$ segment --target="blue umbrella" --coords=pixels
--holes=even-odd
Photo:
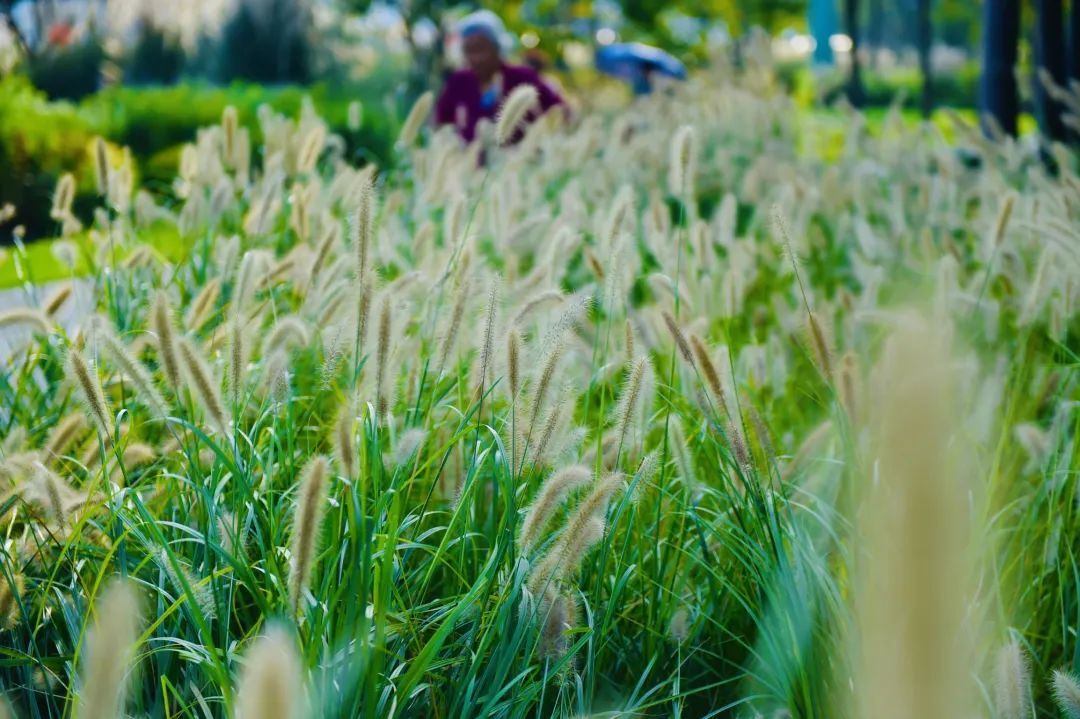
[[[670,54],[658,48],[639,43],[618,43],[600,47],[596,52],[595,59],[596,68],[601,72],[630,81],[638,92],[649,92],[648,74],[655,73],[678,79],[685,79],[687,74],[685,65]]]

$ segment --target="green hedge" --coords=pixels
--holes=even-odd
[[[61,173],[73,171],[80,182],[75,211],[83,216],[92,204],[92,172],[88,147],[98,134],[117,145],[130,147],[137,161],[139,174],[154,188],[165,188],[176,172],[179,146],[194,139],[198,128],[218,122],[227,105],[236,106],[242,124],[252,129],[254,142],[262,142],[256,118],[258,107],[264,103],[287,115],[297,116],[306,95],[333,129],[345,139],[350,159],[389,163],[401,113],[383,99],[390,96],[385,87],[370,86],[351,90],[318,85],[309,87],[236,84],[224,88],[205,84],[183,84],[166,87],[112,87],[84,99],[81,103],[51,102],[24,77],[16,75],[0,79],[0,197],[19,208],[19,222],[25,226],[30,239],[51,235],[57,230],[49,215],[53,189]],[[365,105],[363,125],[357,133],[347,129],[347,107],[354,98]]]

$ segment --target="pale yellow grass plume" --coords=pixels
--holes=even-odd
[[[47,501],[48,507],[59,527],[66,524],[67,514],[63,496],[63,480],[47,469],[39,465],[35,474],[35,479],[41,483]]]
[[[353,404],[347,400],[342,406],[334,423],[333,440],[334,456],[339,469],[344,477],[352,481],[357,477],[358,463],[356,444],[354,434],[354,425],[356,414]]]
[[[357,207],[355,213],[349,217],[350,236],[353,243],[356,257],[356,279],[363,281],[367,276],[370,247],[373,240],[375,219],[375,194],[374,177],[370,174],[364,174],[359,178],[357,188]]]
[[[133,355],[131,351],[116,335],[107,319],[100,317],[96,321],[95,334],[102,349],[114,366],[121,371],[134,387],[137,400],[148,409],[156,419],[166,419],[169,414],[167,406],[150,373]]]
[[[133,587],[123,580],[114,580],[94,604],[95,621],[87,636],[80,662],[79,706],[78,717],[82,719],[115,719],[123,714],[125,687],[140,623],[139,603]]]
[[[697,483],[696,473],[694,460],[681,418],[676,415],[672,414],[669,421],[671,438],[669,444],[680,475],[687,487],[695,487]]]
[[[232,314],[236,317],[241,317],[253,298],[258,287],[259,279],[258,275],[265,265],[265,259],[261,253],[250,251],[244,254],[238,267],[234,283],[232,301]]]
[[[243,319],[234,316],[229,322],[228,339],[229,352],[228,357],[228,363],[227,385],[231,406],[239,410],[241,404],[245,372],[247,366],[249,350],[247,338],[245,332]]]
[[[544,420],[542,427],[533,447],[528,448],[532,451],[532,459],[534,466],[539,467],[545,466],[548,452],[557,433],[563,422],[569,392],[569,388],[563,387],[558,393]]]
[[[263,341],[262,350],[263,356],[267,356],[279,350],[307,346],[311,340],[309,326],[302,318],[294,315],[288,315],[279,319],[271,328]]]
[[[94,142],[94,150],[93,165],[95,173],[95,177],[96,187],[98,195],[104,197],[108,194],[110,181],[109,175],[110,171],[107,145],[104,138],[98,136]]]
[[[320,456],[314,456],[306,465],[302,473],[297,495],[293,521],[289,585],[290,604],[294,613],[299,610],[301,597],[306,589],[313,569],[323,514],[329,469],[326,459]]]
[[[672,194],[681,199],[688,198],[692,188],[693,177],[695,172],[696,146],[694,127],[685,124],[677,130],[672,139],[671,144],[669,166],[669,188]]]
[[[649,382],[652,371],[652,365],[647,356],[642,356],[632,363],[622,387],[615,413],[616,421],[616,436],[619,448],[623,446],[629,428],[638,412],[645,386]]]
[[[303,684],[302,669],[293,638],[283,626],[274,626],[255,642],[246,655],[236,689],[236,703],[233,714],[234,719],[300,719],[303,715]]]
[[[24,581],[22,575],[17,573],[13,566],[9,566],[6,571],[0,571],[0,630],[10,628],[17,623],[21,614],[20,604],[24,586]]]
[[[1070,672],[1060,669],[1054,671],[1051,684],[1055,702],[1066,719],[1080,719],[1080,682]]]
[[[230,105],[223,110],[221,123],[222,131],[222,151],[224,162],[227,167],[235,167],[237,156],[237,136],[239,124],[237,111],[234,106]]]
[[[662,316],[665,324],[671,335],[680,354],[684,360],[690,367],[694,367],[694,363],[693,352],[682,330],[673,315],[664,309]]]
[[[559,582],[576,575],[584,558],[590,549],[603,539],[607,510],[610,502],[617,493],[625,489],[625,481],[622,473],[611,473],[596,481],[590,493],[578,504],[555,545],[534,568],[529,578],[529,590],[536,594],[553,582]]]
[[[487,386],[492,354],[494,350],[494,336],[499,297],[500,279],[497,275],[492,280],[489,292],[487,306],[485,314],[484,333],[481,346],[479,369],[477,379],[477,398],[481,397]]]
[[[857,359],[853,353],[847,352],[841,359],[840,363],[838,389],[841,403],[848,416],[850,422],[854,423],[858,422],[860,415],[859,411],[861,398],[860,381]]]
[[[34,331],[44,335],[50,334],[54,329],[54,325],[47,313],[31,308],[16,308],[0,312],[0,329],[22,325],[31,327]]]
[[[209,367],[197,349],[187,337],[178,342],[182,367],[187,386],[193,397],[199,404],[216,429],[225,437],[229,432],[229,419],[215,378]]]
[[[42,310],[48,318],[53,318],[71,297],[73,293],[73,286],[70,282],[66,282],[59,287],[42,303]]]
[[[378,417],[383,417],[389,409],[390,399],[388,383],[392,317],[392,300],[391,296],[385,296],[382,302],[379,320],[376,350],[376,372],[375,376],[376,390],[376,403],[375,408]]]
[[[56,186],[53,197],[53,203],[50,214],[51,218],[58,221],[63,221],[71,215],[73,202],[76,188],[75,179],[71,173],[64,173],[59,179]]]
[[[825,381],[830,384],[834,381],[833,368],[833,353],[831,332],[820,316],[816,312],[810,311],[807,315],[807,334],[815,365]]]
[[[151,327],[157,338],[157,345],[162,372],[174,390],[178,390],[181,385],[180,374],[180,364],[178,354],[176,334],[170,300],[164,291],[159,290],[155,297],[151,312]]]
[[[551,475],[543,484],[529,508],[522,523],[518,536],[518,548],[523,555],[531,553],[544,530],[570,494],[579,489],[589,486],[592,479],[592,472],[584,466],[576,465],[559,470]]]
[[[177,599],[190,597],[194,602],[196,607],[203,616],[211,619],[216,616],[216,609],[211,591],[208,585],[199,582],[193,574],[188,566],[176,557],[171,557],[163,547],[158,554],[158,562],[168,577],[170,583],[177,593]]]
[[[538,105],[539,93],[534,86],[527,84],[521,84],[512,90],[501,108],[496,121],[495,132],[496,145],[505,145],[516,135],[526,117]]]
[[[565,655],[570,646],[569,634],[578,623],[579,608],[575,597],[567,593],[558,593],[552,590],[546,594],[545,601],[541,603],[541,610],[543,614],[543,622],[538,649],[541,656],[557,659]]]
[[[507,378],[511,400],[516,398],[520,389],[520,358],[522,341],[520,332],[517,327],[512,327],[507,334]]]
[[[404,148],[410,148],[415,142],[434,105],[435,97],[433,92],[429,91],[421,95],[415,102],[407,116],[398,139],[398,144]]]
[[[469,277],[465,276],[456,288],[454,302],[451,313],[450,324],[446,331],[441,344],[439,364],[439,374],[442,375],[446,369],[446,365],[455,346],[459,332],[465,313],[465,309],[470,295],[471,283]]]
[[[326,127],[320,123],[311,128],[304,136],[297,158],[297,171],[302,174],[312,173],[316,168],[318,160],[326,146],[327,134]]]
[[[1028,719],[1032,718],[1031,689],[1031,681],[1029,661],[1021,646],[1015,641],[1011,641],[998,651],[995,666],[995,705],[999,719]]]
[[[58,460],[80,437],[87,428],[85,416],[76,413],[67,415],[51,431],[44,446],[44,450],[47,457],[54,461]]]
[[[397,439],[392,458],[395,465],[399,465],[404,463],[410,459],[420,448],[427,439],[427,430],[417,427],[413,427],[404,431]]]
[[[693,354],[701,371],[717,409],[727,412],[728,408],[727,401],[719,373],[704,342],[696,335],[691,334],[690,341]]]
[[[918,317],[904,315],[884,347],[875,385],[874,482],[867,482],[860,512],[855,599],[859,646],[855,683],[858,715],[894,719],[972,716],[978,714],[971,701],[969,676],[977,627],[968,612],[974,594],[969,545],[974,532],[968,520],[970,497],[975,488],[966,483],[952,400],[959,384],[953,375],[946,330]]]
[[[546,304],[563,302],[566,298],[562,291],[558,289],[545,290],[530,298],[521,308],[514,317],[514,324],[519,325],[525,320],[528,315],[538,308]]]
[[[97,373],[88,364],[81,352],[74,348],[69,348],[66,366],[67,375],[72,379],[78,390],[88,417],[94,424],[103,437],[107,440],[112,437],[112,416],[105,400]]]
[[[194,332],[199,330],[210,320],[221,293],[221,280],[215,277],[209,280],[191,303],[185,316],[185,324],[188,330]]]

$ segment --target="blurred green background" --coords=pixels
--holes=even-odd
[[[19,213],[0,227],[0,243],[53,236],[58,230],[48,214],[53,190],[61,172],[75,172],[79,185],[76,212],[90,212],[92,183],[88,146],[97,135],[131,149],[143,187],[168,198],[182,144],[194,140],[198,128],[218,121],[225,106],[234,105],[259,142],[256,109],[263,104],[294,114],[307,96],[344,142],[348,161],[387,164],[401,119],[419,92],[436,86],[454,59],[453,21],[478,6],[434,0],[377,3],[359,0],[0,0],[0,205],[11,204]],[[1015,31],[1018,114],[1040,115],[1036,68],[1048,0],[628,0],[513,0],[483,4],[503,17],[515,40],[513,54],[556,78],[581,105],[629,102],[627,88],[590,70],[596,45],[629,40],[659,45],[684,61],[693,72],[720,61],[740,67],[753,48],[769,47],[773,83],[798,97],[801,108],[826,128],[831,106],[845,98],[869,111],[871,132],[876,109],[896,103],[913,120],[942,106],[963,111],[974,120],[988,53],[986,18],[998,17],[997,5],[1023,6]],[[1069,55],[1054,77],[1080,72],[1075,31],[1078,1],[1057,0],[1061,50]],[[356,100],[363,105],[362,123],[350,126],[347,107]],[[1042,123],[1054,140],[1062,131]]]

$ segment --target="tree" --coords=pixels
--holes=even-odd
[[[859,17],[859,8],[860,4],[858,0],[844,0],[844,8],[845,28],[851,40],[850,57],[850,74],[847,91],[847,98],[854,107],[862,107],[865,97],[861,74],[861,65],[859,56],[860,46]]]
[[[1066,82],[1066,68],[1064,24],[1064,13],[1062,0],[1036,0],[1036,17],[1035,52],[1037,72],[1035,87],[1035,94],[1038,118],[1043,134],[1051,140],[1060,141],[1066,139],[1066,129],[1063,119],[1064,107],[1048,90],[1043,80],[1044,77],[1058,86],[1064,86]]]
[[[994,122],[1003,131],[1012,135],[1016,135],[1019,106],[1018,89],[1014,70],[1018,55],[1021,9],[1020,0],[984,0],[983,72],[981,85],[980,112],[984,119]]]

